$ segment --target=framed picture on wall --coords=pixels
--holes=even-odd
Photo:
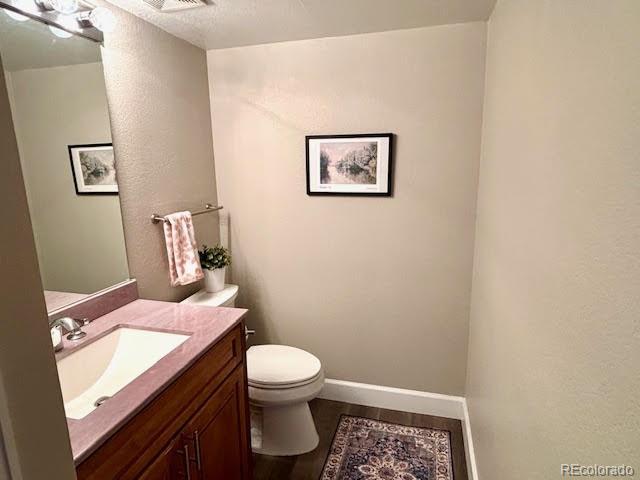
[[[68,148],[75,187],[77,195],[114,194],[118,194],[118,188],[113,147],[111,143],[106,143],[102,144],[69,145]]]
[[[382,134],[324,135],[306,136],[307,195],[351,195],[374,196],[392,196],[392,152],[393,134],[389,133]]]

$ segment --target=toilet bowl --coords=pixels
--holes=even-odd
[[[293,347],[281,345],[261,345],[250,347],[247,352],[247,366],[250,403],[253,409],[252,413],[253,421],[252,430],[259,430],[258,439],[255,435],[252,442],[254,452],[261,454],[279,456],[299,455],[313,450],[317,447],[319,439],[308,403],[320,393],[324,383],[324,375],[321,363],[315,356],[303,350]]]
[[[254,452],[267,455],[280,456],[299,455],[313,450],[317,447],[319,439],[308,403],[320,393],[324,383],[324,373],[320,360],[313,355],[299,348],[281,345],[259,345],[250,347],[247,351],[247,364],[248,390],[251,413],[252,447]],[[234,285],[226,285],[223,291],[215,293],[207,293],[203,289],[180,303],[216,307],[234,307],[239,288]]]

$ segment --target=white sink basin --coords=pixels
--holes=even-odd
[[[121,327],[56,362],[63,396],[66,417],[73,419],[81,419],[97,408],[96,403],[99,399],[112,396],[185,341],[188,335],[161,332]]]

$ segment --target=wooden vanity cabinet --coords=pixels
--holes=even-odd
[[[183,433],[184,437],[191,441],[186,445],[191,445],[195,454],[196,478],[202,480],[214,479],[235,480],[250,480],[249,463],[246,456],[250,452],[249,437],[244,433],[249,430],[248,420],[248,407],[245,398],[245,392],[243,378],[244,370],[236,370],[192,419]]]
[[[142,473],[139,478],[141,480],[170,480],[181,477],[186,478],[184,474],[185,470],[180,464],[181,442],[178,436],[169,445]]]
[[[203,480],[251,480],[251,454],[244,337],[242,324],[230,332],[148,406],[137,415],[77,468],[78,479]]]
[[[250,480],[250,471],[247,457],[250,447],[245,431],[248,427],[247,422],[243,369],[237,369],[199,410],[185,428],[153,462],[142,472],[141,480],[163,480],[178,479],[207,480]]]

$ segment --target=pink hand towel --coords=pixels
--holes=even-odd
[[[168,258],[171,286],[187,285],[203,278],[204,276],[200,264],[196,243],[191,213],[187,211],[182,212],[178,212],[165,216],[166,220],[163,225],[165,237]]]

